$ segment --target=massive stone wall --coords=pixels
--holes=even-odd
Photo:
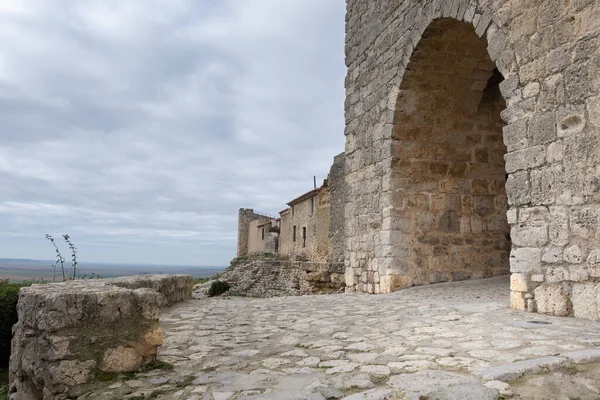
[[[598,235],[600,200],[598,137],[600,122],[600,3],[593,0],[566,1],[472,0],[377,1],[347,0],[346,156],[348,192],[346,208],[346,282],[349,291],[381,293],[411,285],[438,281],[441,265],[443,280],[483,276],[504,270],[507,222],[510,226],[511,306],[558,315],[574,315],[598,320],[597,285],[600,247]],[[495,67],[504,80],[497,84],[503,98],[489,103],[485,122],[477,114],[488,87],[490,96],[495,89],[489,84]],[[507,202],[502,201],[499,151],[504,151],[497,142],[498,123],[503,123]],[[474,253],[473,264],[454,277],[448,267],[456,260],[468,261]],[[466,256],[447,253],[454,247],[443,242],[456,240]],[[501,121],[492,116],[502,106]],[[508,205],[506,222],[499,218]],[[401,176],[415,170],[417,175]]]
[[[68,399],[81,396],[95,387],[99,378],[104,378],[114,373],[134,371],[143,364],[155,360],[157,349],[163,342],[163,335],[158,320],[164,307],[191,297],[193,281],[190,276],[147,275],[142,276],[101,280],[79,280],[56,284],[36,285],[21,289],[18,304],[18,323],[14,325],[10,367],[10,380],[9,399],[16,400]]]

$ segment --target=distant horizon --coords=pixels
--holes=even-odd
[[[116,266],[120,265],[135,266],[164,267],[183,267],[206,268],[226,268],[228,265],[211,265],[175,264],[155,263],[133,262],[104,262],[83,260],[78,262],[79,265],[99,265]],[[54,263],[56,260],[46,259],[25,258],[13,257],[0,257],[0,262],[7,261],[33,262],[44,263]],[[64,263],[71,265],[71,260],[67,259]]]
[[[207,266],[137,263],[121,263],[80,261],[77,265],[77,277],[96,276],[105,278],[146,274],[186,274],[196,278],[212,276],[225,270],[227,266]],[[62,268],[60,264],[55,266],[55,260],[12,258],[0,258],[0,279],[7,279],[15,281],[32,280],[39,280],[54,281],[56,277],[62,275]],[[73,266],[70,260],[65,260],[64,269],[67,276],[71,276],[73,272]]]

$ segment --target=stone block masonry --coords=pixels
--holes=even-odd
[[[600,281],[600,185],[598,179],[600,171],[600,5],[597,1],[437,0],[414,1],[406,0],[348,0],[346,20],[346,133],[345,273],[347,291],[383,293],[414,285],[511,273],[511,307],[555,315],[599,319],[598,288]]]
[[[74,399],[96,386],[99,380],[120,372],[135,371],[142,365],[156,359],[157,349],[163,342],[163,333],[158,321],[164,307],[191,298],[193,281],[189,275],[143,275],[132,277],[98,280],[80,280],[54,284],[36,285],[21,289],[18,305],[18,323],[14,326],[10,370],[9,399],[14,400]]]

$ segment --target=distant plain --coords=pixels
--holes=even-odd
[[[210,266],[178,266],[164,265],[96,263],[83,262],[78,264],[78,276],[88,278],[99,275],[103,278],[115,277],[142,274],[186,274],[191,275],[195,278],[208,277],[222,271],[226,267]],[[0,279],[8,279],[12,281],[35,280],[54,280],[55,273],[53,267],[54,261],[48,260],[12,259],[0,258]],[[72,266],[70,262],[65,262],[65,275],[72,275]],[[59,264],[56,269],[56,281],[62,281],[62,271]]]

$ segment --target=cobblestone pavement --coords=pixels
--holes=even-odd
[[[600,323],[519,312],[508,308],[508,277],[492,279],[450,283],[413,288],[386,295],[365,295],[349,294],[262,299],[231,297],[187,301],[170,309],[160,318],[165,334],[165,343],[159,351],[159,359],[174,364],[174,370],[156,370],[124,379],[86,397],[92,399],[146,398],[202,400],[251,399],[418,399],[422,396],[432,399],[464,399],[531,398],[530,393],[521,390],[528,375],[553,370],[555,380],[562,369],[565,375],[586,363],[600,362]],[[600,398],[600,382],[587,379],[579,392],[580,398]],[[514,388],[501,381],[515,381]]]

